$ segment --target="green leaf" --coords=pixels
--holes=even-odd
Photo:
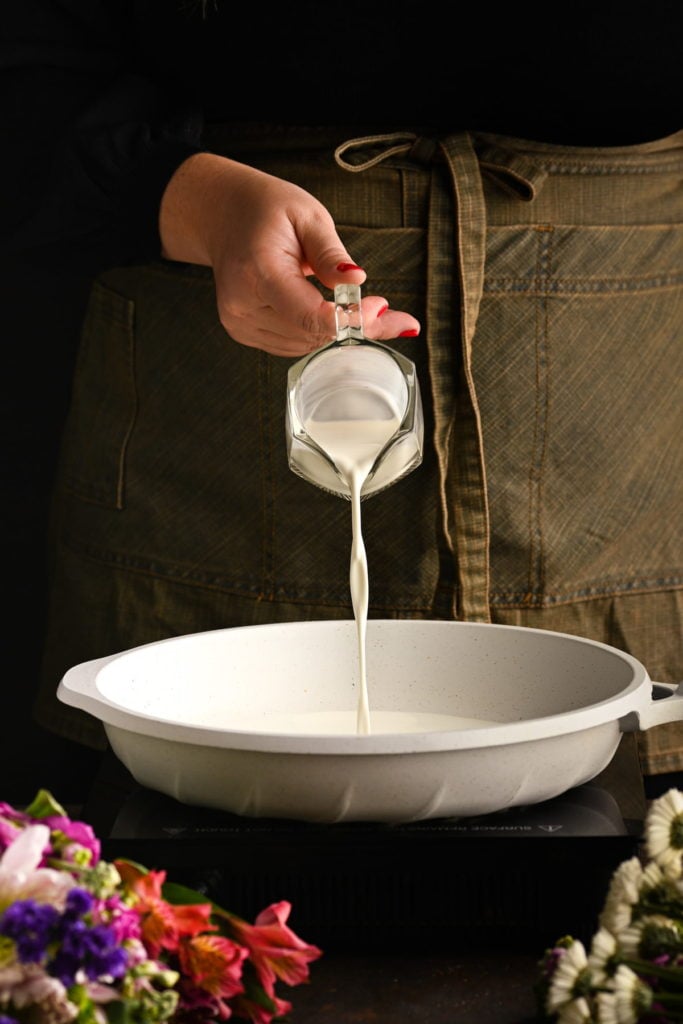
[[[260,983],[251,965],[245,965],[245,970],[243,974],[242,981],[245,990],[244,994],[252,1002],[271,1013],[275,1011],[276,1007],[275,1003],[268,995]]]
[[[110,1024],[132,1024],[134,1018],[130,1011],[129,1003],[123,1001],[114,1001],[106,1004],[106,1015]]]
[[[177,905],[208,904],[214,905],[209,897],[181,884],[167,881],[162,885],[162,895],[169,903]]]
[[[60,805],[49,791],[45,789],[40,789],[29,806],[25,809],[25,813],[36,819],[40,819],[52,816],[68,817],[66,810]]]

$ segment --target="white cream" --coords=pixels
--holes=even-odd
[[[236,713],[231,715],[229,724],[230,730],[291,735],[329,735],[333,736],[352,735],[357,732],[357,714],[353,710],[335,711],[274,712],[269,710],[262,713]],[[493,721],[439,713],[379,710],[374,709],[372,715],[372,734],[416,733],[472,729],[498,724]]]
[[[400,419],[395,416],[385,419],[359,420],[307,420],[304,427],[308,434],[333,460],[350,491],[352,507],[352,543],[350,567],[350,588],[355,619],[357,627],[360,680],[360,687],[357,714],[357,733],[366,734],[371,732],[366,665],[366,639],[369,596],[368,566],[361,525],[361,493],[363,485],[379,454],[400,426]]]

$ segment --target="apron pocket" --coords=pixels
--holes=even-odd
[[[134,368],[134,303],[96,281],[92,289],[86,313],[75,371],[73,396],[65,430],[62,470],[65,488],[71,493],[86,501],[110,508],[123,509],[125,502],[124,471],[127,446],[136,416],[137,403]]]
[[[491,513],[492,602],[502,607],[547,605],[614,594],[664,589],[680,582],[680,446],[674,441],[683,431],[679,384],[683,370],[680,330],[682,301],[683,230],[678,226],[608,225],[574,227],[541,225],[490,229],[486,284],[474,344],[474,370],[481,407]]]

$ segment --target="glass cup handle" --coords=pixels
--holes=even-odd
[[[334,293],[336,328],[336,341],[348,344],[358,344],[364,340],[364,335],[361,302],[361,289],[359,285],[349,284],[335,286]]]

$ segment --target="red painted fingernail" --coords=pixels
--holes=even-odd
[[[346,272],[354,270],[362,270],[363,268],[353,263],[341,262],[343,263],[338,264],[336,269],[341,272]]]
[[[381,317],[388,310],[389,306],[389,304],[388,303],[378,310],[377,317]]]
[[[417,329],[407,329],[399,334],[398,337],[414,337],[418,336],[419,332]]]

